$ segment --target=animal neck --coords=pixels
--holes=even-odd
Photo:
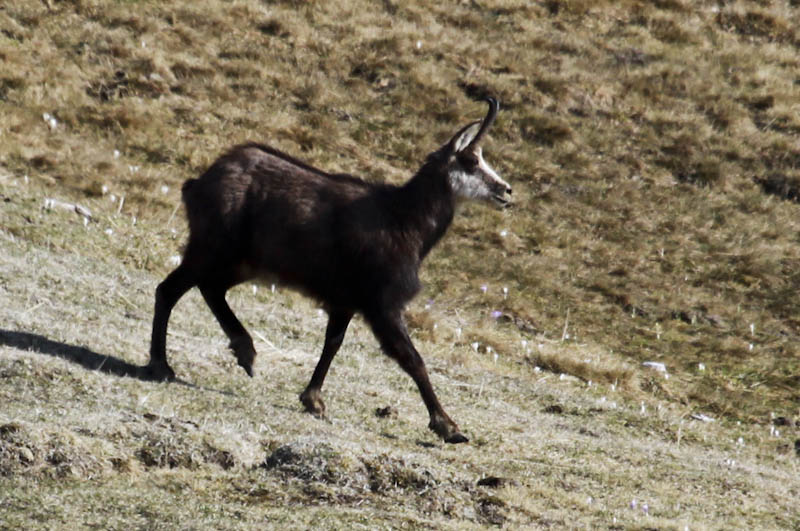
[[[435,164],[428,162],[397,192],[401,199],[400,203],[401,209],[397,214],[404,218],[404,224],[408,229],[418,235],[419,248],[419,257],[421,261],[445,233],[452,221],[455,209],[455,196],[444,172],[438,170]]]

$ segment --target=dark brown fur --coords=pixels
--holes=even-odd
[[[157,287],[150,362],[144,369],[145,375],[157,379],[174,379],[174,373],[166,361],[165,345],[167,324],[172,307],[189,288],[197,286],[228,337],[240,365],[251,375],[255,352],[251,338],[225,301],[225,292],[236,284],[255,279],[277,282],[303,291],[324,304],[329,316],[322,356],[301,399],[307,410],[321,416],[325,412],[320,390],[329,366],[342,341],[349,322],[356,311],[362,314],[388,355],[395,359],[417,384],[431,417],[430,427],[449,443],[467,441],[440,405],[430,384],[423,360],[412,344],[402,318],[403,308],[421,288],[417,273],[421,262],[452,221],[456,199],[448,177],[448,165],[453,164],[453,141],[430,156],[416,175],[403,186],[368,183],[348,175],[326,173],[267,146],[253,143],[237,146],[218,159],[200,178],[186,181],[182,190],[191,232],[181,265]]]

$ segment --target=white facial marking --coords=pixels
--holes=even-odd
[[[482,150],[479,146],[476,150],[476,154],[478,159],[478,167],[492,180],[502,186],[504,191],[510,188],[507,182],[504,181],[486,162],[482,156]]]
[[[484,181],[478,176],[460,169],[450,170],[449,177],[451,185],[457,197],[468,199],[475,199],[488,197],[489,191]]]
[[[474,152],[478,162],[474,170],[468,171],[459,164],[455,163],[449,173],[449,179],[456,196],[462,199],[482,199],[486,200],[494,198],[504,202],[506,193],[510,186],[483,160],[481,149],[477,147]]]

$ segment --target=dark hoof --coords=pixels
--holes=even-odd
[[[470,440],[465,436],[458,432],[456,432],[445,439],[445,442],[451,444],[467,443]]]
[[[151,363],[142,367],[139,367],[137,371],[137,377],[142,380],[163,382],[166,381],[174,381],[176,377],[174,372],[166,362],[162,364],[155,364]]]
[[[468,438],[461,434],[457,426],[444,412],[432,415],[431,420],[428,427],[433,431],[447,443],[451,443],[454,444],[468,442]]]
[[[240,359],[238,363],[252,379],[253,375],[254,377],[254,371],[253,373],[252,365],[249,363],[244,362]]]
[[[253,370],[252,366],[256,355],[252,340],[249,336],[243,336],[231,341],[229,346],[232,350],[237,359],[238,364],[242,367],[249,376],[253,378]]]
[[[321,398],[319,391],[312,391],[306,390],[300,395],[299,399],[304,406],[306,411],[318,418],[325,418],[325,405]]]

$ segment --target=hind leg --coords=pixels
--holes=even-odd
[[[256,354],[252,339],[250,335],[232,311],[225,298],[225,294],[231,285],[221,284],[204,283],[200,285],[201,294],[230,341],[229,345],[237,359],[239,365],[243,367],[249,376],[254,376],[252,367]]]
[[[141,369],[140,377],[156,380],[171,380],[175,379],[175,373],[167,363],[166,354],[166,340],[168,321],[173,307],[188,290],[196,284],[196,275],[192,268],[185,261],[171,273],[167,277],[156,289],[154,314],[152,331],[149,363]]]

